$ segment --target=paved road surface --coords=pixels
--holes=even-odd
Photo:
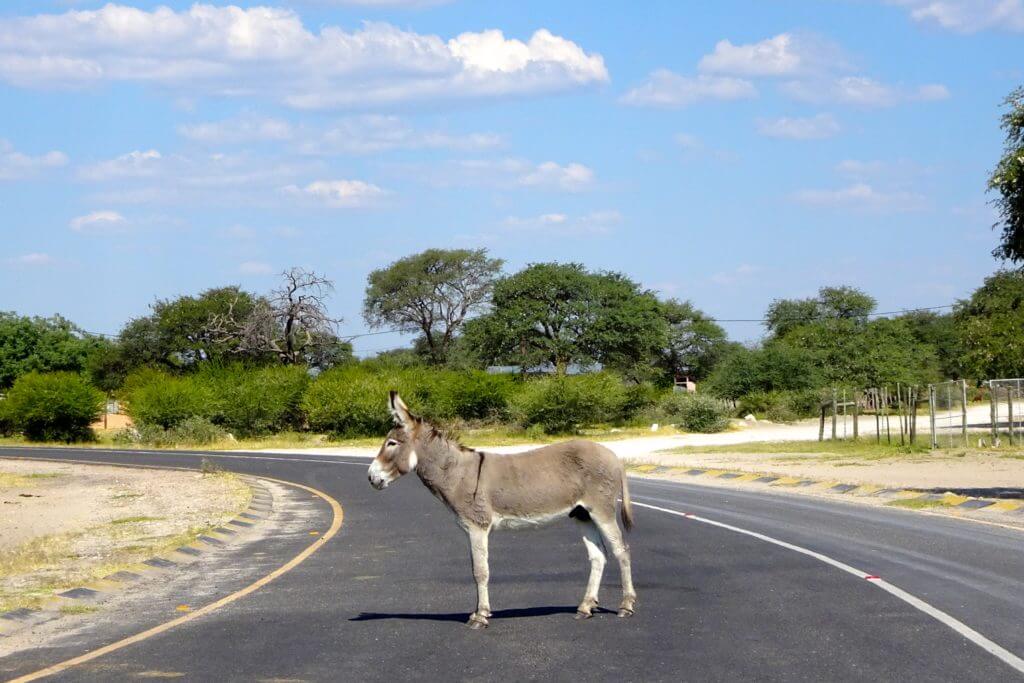
[[[411,476],[378,493],[367,486],[365,459],[206,453],[227,469],[303,483],[337,498],[345,508],[342,532],[297,568],[258,591],[207,616],[59,674],[57,680],[98,681],[132,677],[139,672],[177,672],[187,680],[555,679],[560,680],[1015,680],[1024,676],[983,646],[1024,656],[1024,533],[971,522],[794,497],[633,479],[632,492],[636,506],[637,527],[630,536],[639,599],[637,616],[624,621],[607,612],[582,623],[572,619],[587,573],[586,555],[573,522],[530,532],[498,532],[491,540],[491,600],[496,612],[489,629],[478,633],[462,625],[475,600],[466,540],[447,511]],[[30,456],[197,468],[203,453],[149,453],[90,450],[32,450]],[[95,642],[78,641],[0,661],[1,670],[20,674],[76,655],[131,633],[96,633]],[[878,576],[922,601],[915,606],[823,560],[836,561]],[[617,574],[610,562],[602,591],[604,605],[618,605]],[[937,609],[955,619],[953,626],[980,634],[981,646],[927,613]],[[677,511],[763,535],[759,537],[665,512]],[[815,558],[772,540],[822,554]],[[26,454],[0,450],[0,457]]]

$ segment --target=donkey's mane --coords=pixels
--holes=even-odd
[[[472,453],[476,453],[476,450],[464,445],[455,434],[450,431],[427,422],[421,420],[421,424],[428,428],[427,440],[441,441],[463,452]]]

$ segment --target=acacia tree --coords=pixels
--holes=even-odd
[[[993,201],[999,214],[999,220],[993,227],[1002,230],[1000,245],[993,252],[994,256],[1016,263],[1024,260],[1024,86],[1013,91],[1004,102],[1008,110],[1002,117],[1001,127],[1006,135],[1004,154],[989,179],[988,189],[998,191],[999,197]]]
[[[86,365],[88,357],[105,343],[101,338],[88,334],[60,315],[47,318],[20,316],[13,312],[0,312],[0,390],[10,387],[17,378],[32,371],[48,372],[57,371],[81,372]]]
[[[670,299],[661,304],[662,313],[669,326],[666,345],[658,351],[657,358],[658,363],[672,379],[676,376],[686,375],[698,381],[706,378],[717,362],[722,358],[729,346],[725,330],[689,302]]]
[[[398,260],[386,267],[371,272],[368,277],[363,314],[366,321],[373,329],[392,327],[402,331],[420,333],[428,357],[435,363],[445,363],[459,330],[469,316],[485,309],[489,301],[494,282],[503,264],[502,260],[489,258],[485,249],[470,250],[464,249],[430,249]]]
[[[569,365],[599,363],[612,368],[628,371],[635,370],[666,343],[667,325],[656,298],[623,275],[615,273],[590,273],[580,264],[541,263],[531,265],[516,274],[501,279],[495,285],[491,313],[471,321],[466,330],[467,341],[485,361],[509,361],[526,368],[549,362],[559,374],[564,374]]]
[[[334,287],[331,280],[314,272],[295,267],[281,273],[283,283],[266,297],[257,300],[248,315],[238,316],[231,306],[226,314],[213,316],[208,326],[219,342],[229,345],[234,353],[257,357],[270,356],[285,364],[292,365],[306,363],[317,366],[334,365],[349,347],[336,336],[336,327],[342,319],[329,317],[325,300]]]
[[[784,337],[794,328],[826,319],[845,319],[864,324],[877,306],[876,300],[861,290],[848,286],[820,287],[817,298],[799,299],[776,299],[770,304],[765,317],[765,325],[770,333],[776,337]]]

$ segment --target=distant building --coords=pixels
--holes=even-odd
[[[687,376],[678,376],[675,378],[673,390],[676,391],[691,393],[696,393],[697,384]]]

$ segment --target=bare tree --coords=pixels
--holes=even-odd
[[[324,276],[298,267],[294,267],[282,273],[283,283],[266,297],[258,300],[249,315],[241,319],[236,319],[233,306],[227,314],[211,317],[210,327],[220,341],[233,341],[235,353],[255,356],[272,355],[285,364],[309,363],[319,365],[334,354],[343,343],[337,337],[336,328],[342,319],[329,317],[325,300],[333,288],[333,282]]]

